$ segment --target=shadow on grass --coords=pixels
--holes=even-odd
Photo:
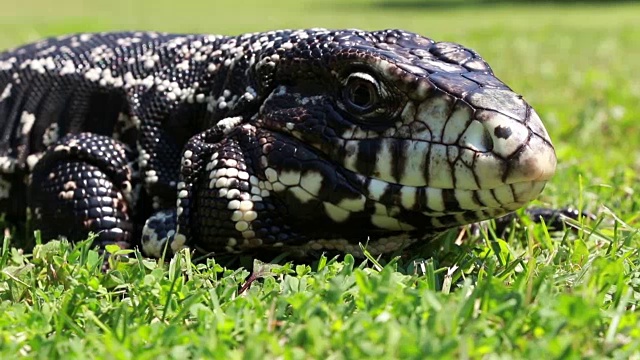
[[[557,0],[535,0],[531,1],[519,0],[378,0],[373,2],[371,6],[379,8],[416,10],[414,9],[441,9],[474,8],[483,8],[488,6],[501,5],[521,5],[525,6],[546,5],[577,6],[582,6],[586,5],[597,6],[597,5],[606,6],[619,4],[640,3],[640,0],[609,0],[605,1],[599,0],[583,0],[579,1]]]

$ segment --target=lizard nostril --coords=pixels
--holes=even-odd
[[[506,140],[512,135],[512,131],[510,127],[498,125],[494,130],[494,136],[499,138],[502,139]]]
[[[491,138],[493,145],[492,152],[501,158],[506,159],[516,153],[522,146],[526,145],[531,135],[531,131],[522,123],[514,119],[497,112],[489,110],[477,111],[477,118],[482,124]]]

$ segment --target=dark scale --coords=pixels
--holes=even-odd
[[[534,110],[517,94],[495,77],[489,65],[474,51],[453,43],[439,42],[401,30],[366,31],[314,29],[247,34],[236,37],[142,33],[79,34],[51,39],[0,53],[0,208],[12,222],[21,223],[29,207],[35,222],[47,239],[63,236],[73,240],[84,239],[89,232],[98,232],[97,245],[116,243],[124,248],[141,243],[146,254],[160,256],[168,239],[170,252],[187,245],[204,253],[290,251],[301,254],[325,249],[359,254],[358,242],[368,242],[372,253],[388,253],[422,242],[452,227],[501,216],[525,205],[539,194],[555,169],[556,157],[548,135]]]

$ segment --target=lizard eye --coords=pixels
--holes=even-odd
[[[373,78],[370,74],[359,72],[349,75],[345,82],[342,95],[344,104],[347,109],[359,115],[364,115],[377,109],[380,96],[380,86],[377,80]]]

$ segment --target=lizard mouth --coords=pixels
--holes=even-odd
[[[306,165],[296,170],[283,168],[272,163],[265,172],[267,178],[256,185],[261,189],[266,189],[265,196],[272,192],[280,193],[282,199],[295,199],[298,209],[292,216],[303,218],[315,218],[317,223],[319,210],[336,224],[344,225],[349,223],[360,224],[368,223],[372,225],[371,231],[392,232],[422,229],[448,228],[457,225],[462,225],[500,216],[520,208],[540,194],[546,183],[546,179],[536,172],[532,172],[532,177],[492,187],[470,189],[448,188],[426,185],[415,186],[381,179],[351,170],[337,163],[315,147],[294,140],[295,147],[301,158],[315,158],[313,167]],[[358,225],[344,228],[355,230],[364,225]],[[287,135],[279,133],[283,140]]]
[[[395,206],[408,211],[419,211],[429,215],[442,215],[469,211],[493,209],[500,210],[507,212],[515,210],[536,198],[543,190],[547,181],[532,180],[506,184],[488,189],[445,189],[427,186],[413,186],[394,183],[373,178],[369,178],[342,168],[341,173],[348,179],[351,184],[360,189],[363,195],[368,199],[375,202],[383,203],[389,206]]]

